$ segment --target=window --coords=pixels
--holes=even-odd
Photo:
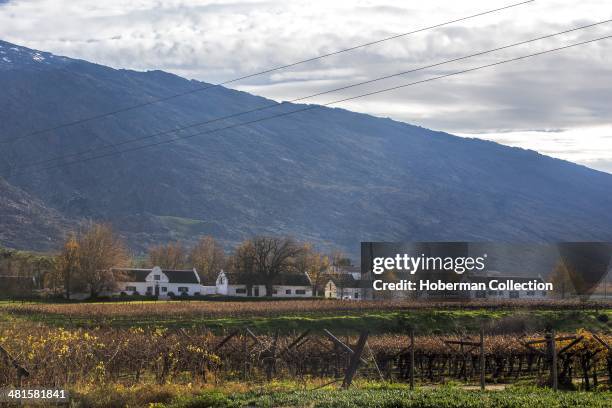
[[[179,293],[187,293],[189,292],[189,288],[187,287],[178,287],[178,289],[177,289]]]
[[[519,298],[519,292],[517,291],[510,291],[509,293],[509,297],[512,298]]]
[[[486,292],[484,291],[476,291],[475,293],[475,297],[478,298],[486,298]]]
[[[359,298],[359,293],[357,292],[354,293],[354,298],[357,299]]]
[[[147,292],[149,292],[149,293],[153,291],[153,287],[152,286],[148,286],[150,287],[147,287]]]
[[[126,291],[131,291],[133,292],[137,290],[138,289],[134,286],[126,286]]]
[[[246,289],[242,288],[237,288],[236,290],[235,288],[235,293],[238,294],[246,294]]]
[[[292,290],[291,289],[287,289],[285,293],[288,294],[292,294]]]
[[[295,292],[295,294],[300,295],[305,295],[306,293],[306,291],[304,290],[297,289]]]
[[[161,291],[163,292],[167,292],[167,287],[161,287]]]
[[[498,293],[494,290],[489,290],[488,293],[490,295],[494,296]]]
[[[154,280],[159,281],[160,279],[160,275],[154,275]]]
[[[273,288],[273,293],[272,291],[273,295],[277,295],[278,294],[278,290],[274,289]]]
[[[526,294],[528,296],[535,296],[535,291],[527,291]]]

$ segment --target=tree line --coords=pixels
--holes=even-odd
[[[317,251],[312,244],[298,241],[291,237],[257,236],[243,241],[230,251],[226,251],[222,245],[211,236],[200,237],[195,244],[190,246],[180,242],[171,242],[150,247],[144,256],[131,254],[124,240],[120,238],[109,224],[91,223],[79,231],[69,234],[58,253],[37,260],[37,288],[46,291],[50,295],[61,295],[69,299],[77,293],[87,293],[92,299],[103,293],[116,291],[117,281],[123,279],[117,269],[159,266],[163,269],[196,269],[203,285],[214,285],[218,274],[222,269],[232,274],[247,287],[247,295],[251,296],[253,285],[265,285],[267,296],[272,296],[273,283],[283,275],[307,273],[311,280],[315,297],[322,294],[323,274],[352,264],[339,250],[328,254]],[[28,276],[31,267],[14,273]]]

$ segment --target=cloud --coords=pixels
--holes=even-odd
[[[482,2],[468,1],[459,3],[448,0],[428,3],[398,2],[378,0],[332,1],[325,0],[271,1],[136,0],[126,1],[13,0],[0,9],[0,37],[29,47],[85,59],[112,66],[142,70],[162,69],[188,77],[215,83],[393,35],[507,5],[507,1]],[[539,129],[559,129],[576,138],[575,145],[589,151],[591,162],[608,169],[605,154],[581,143],[582,135],[571,130],[610,125],[612,101],[611,62],[612,39],[552,54],[413,86],[376,96],[343,103],[342,107],[397,119],[448,132],[475,135],[499,135]],[[289,100],[375,77],[386,75],[610,18],[612,14],[606,0],[587,0],[579,2],[552,1],[537,2],[345,53],[233,84],[237,88],[280,100]],[[612,23],[586,30],[369,85],[319,97],[306,102],[324,103],[385,87],[390,87],[559,46],[611,34]],[[515,142],[530,147],[523,137]]]

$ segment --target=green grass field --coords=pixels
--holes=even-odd
[[[158,408],[197,408],[201,407],[222,408],[255,407],[267,408],[276,407],[340,408],[367,407],[430,408],[515,408],[567,408],[582,407],[605,408],[610,407],[612,392],[608,391],[582,392],[554,392],[549,389],[519,386],[482,392],[478,390],[470,390],[457,386],[443,386],[435,388],[418,388],[412,391],[404,385],[369,384],[359,385],[348,390],[339,390],[337,386],[330,386],[316,390],[303,385],[276,384],[265,386],[243,384],[236,386],[228,383],[225,387],[211,388],[202,390],[171,387],[104,388],[73,392],[73,405],[77,407],[146,406]]]
[[[11,319],[39,323],[59,327],[95,327],[99,326],[128,327],[160,326],[173,328],[180,327],[205,327],[216,332],[234,328],[248,326],[262,332],[272,332],[276,330],[283,332],[290,332],[298,330],[332,328],[339,333],[359,331],[366,329],[373,333],[401,333],[412,327],[421,334],[444,333],[460,331],[475,332],[484,324],[492,330],[510,332],[539,332],[549,327],[556,330],[572,332],[579,328],[585,328],[595,330],[610,330],[612,319],[612,309],[596,310],[533,310],[519,309],[431,310],[395,311],[391,310],[307,311],[296,310],[277,314],[248,313],[236,316],[224,316],[223,309],[230,306],[225,302],[204,302],[207,307],[218,307],[218,313],[198,313],[197,308],[187,313],[172,313],[173,307],[181,302],[148,302],[155,305],[157,313],[155,318],[141,314],[125,315],[118,313],[105,313],[106,309],[112,308],[114,304],[87,304],[96,306],[96,313],[91,315],[73,314],[63,311],[62,305],[52,313],[41,311],[22,313],[22,306],[17,303],[6,303],[0,306],[0,321]]]

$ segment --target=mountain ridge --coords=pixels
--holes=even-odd
[[[89,218],[112,222],[138,251],[154,243],[177,239],[191,241],[200,234],[213,234],[228,246],[255,234],[293,235],[325,247],[338,247],[355,254],[361,240],[461,240],[510,241],[612,240],[612,196],[612,175],[522,149],[508,147],[474,138],[462,138],[397,121],[335,108],[318,107],[308,111],[138,151],[31,174],[18,174],[15,169],[26,163],[93,149],[98,152],[104,146],[272,104],[271,112],[256,112],[203,127],[197,131],[206,131],[283,112],[296,106],[222,87],[214,88],[99,119],[11,142],[0,165],[0,176],[68,219]],[[51,57],[37,50],[20,51],[23,62],[0,70],[0,86],[7,91],[0,98],[0,140],[10,139],[65,123],[210,85],[157,70],[144,72],[112,68],[64,57]],[[0,42],[0,58],[9,43]],[[192,129],[177,134],[186,137],[196,132]],[[57,67],[44,61],[60,59]],[[33,59],[39,52],[46,60]],[[160,136],[147,142],[165,140]]]

